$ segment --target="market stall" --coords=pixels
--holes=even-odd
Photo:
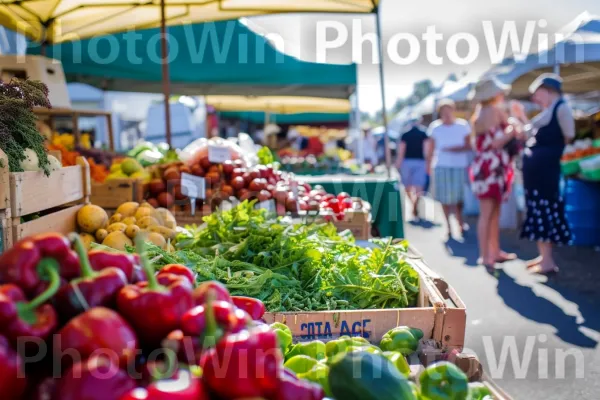
[[[327,192],[336,193],[344,192],[348,193],[353,197],[359,197],[370,203],[372,208],[373,227],[375,228],[379,236],[385,237],[404,238],[404,233],[402,207],[402,203],[399,178],[396,172],[393,170],[392,178],[388,178],[383,175],[369,175],[363,176],[341,175],[327,175],[315,177],[309,176],[304,176],[305,181],[313,185],[321,185]]]

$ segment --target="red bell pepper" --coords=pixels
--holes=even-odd
[[[209,291],[213,292],[215,297],[214,298],[215,301],[222,301],[231,302],[231,297],[226,287],[221,283],[217,281],[209,281],[201,283],[194,291],[193,294],[194,304],[198,306],[207,303],[207,296]]]
[[[69,351],[75,351],[83,361],[99,351],[115,359],[111,360],[125,367],[130,361],[134,361],[138,346],[138,342],[134,331],[124,319],[116,312],[103,307],[95,307],[72,319],[58,332],[53,343],[54,354],[65,354]],[[74,360],[70,357],[62,357],[61,361],[64,367]]]
[[[0,396],[3,398],[17,400],[23,396],[26,388],[27,382],[24,371],[22,358],[10,346],[8,340],[4,336],[0,336]]]
[[[235,306],[243,310],[248,313],[253,320],[260,320],[264,315],[266,311],[265,306],[263,302],[257,299],[249,297],[239,296],[232,296],[232,301]]]
[[[171,331],[179,329],[181,318],[192,306],[192,286],[187,279],[170,274],[160,278],[171,281],[167,286],[160,284],[154,273],[145,253],[145,244],[142,239],[137,239],[136,244],[137,250],[140,255],[142,266],[147,277],[147,282],[142,282],[124,287],[117,296],[117,307],[122,316],[133,326],[140,340],[144,345],[157,346]]]
[[[54,300],[56,308],[62,318],[66,321],[90,308],[104,306],[102,307],[114,308],[116,305],[116,298],[118,293],[127,283],[127,278],[124,272],[120,269],[106,265],[98,273],[93,270],[87,257],[86,250],[79,236],[73,233],[72,239],[76,251],[80,259],[81,277],[73,280],[67,285],[62,287],[58,292]]]
[[[138,254],[130,254],[106,251],[98,249],[89,250],[88,256],[92,269],[96,271],[100,271],[108,267],[112,267],[120,269],[125,275],[129,283],[136,283],[138,278],[136,275],[141,271],[140,260]],[[141,280],[145,280],[144,276]]]
[[[182,276],[188,279],[192,285],[195,285],[196,279],[196,274],[192,270],[185,266],[180,264],[169,264],[161,268],[157,275],[161,275],[165,274],[170,273],[177,275]]]
[[[321,400],[325,398],[325,393],[321,386],[307,381],[301,380],[284,373],[282,373],[279,378],[279,384],[276,392],[272,399],[273,400]]]
[[[25,294],[21,288],[13,284],[0,285],[0,333],[4,334],[13,345],[22,337],[39,338],[45,340],[54,332],[58,324],[56,310],[49,304],[44,304],[55,295],[59,288],[60,280],[56,267],[57,261],[50,259],[42,260],[37,268],[42,276],[47,275],[50,283],[49,287],[38,296],[28,302]]]
[[[201,380],[193,375],[189,370],[178,370],[171,379],[162,379],[152,383],[147,388],[137,388],[123,396],[120,400],[210,400],[209,396],[205,391]]]
[[[39,285],[42,279],[38,273],[38,264],[45,259],[52,259],[56,261],[60,275],[67,279],[71,279],[79,275],[79,261],[76,254],[70,249],[70,243],[67,238],[59,234],[50,233],[38,235],[26,238],[18,242],[0,257],[0,283],[12,283],[17,285],[24,291],[29,294]]]
[[[136,387],[135,381],[124,371],[119,369],[118,365],[105,356],[96,356],[75,364],[58,380],[55,393],[54,399],[67,400],[120,400],[122,396],[129,392]]]
[[[245,311],[237,308],[230,303],[219,301],[214,302],[210,301],[212,309],[212,313],[207,312],[208,303],[202,306],[196,306],[183,315],[181,323],[181,329],[170,333],[164,343],[165,346],[175,351],[181,361],[190,365],[197,364],[205,345],[213,345],[223,334],[236,333],[246,328],[251,319]]]
[[[278,345],[276,334],[266,325],[259,325],[232,335],[227,335],[217,342],[216,346],[204,352],[200,364],[203,371],[203,379],[208,388],[218,396],[229,399],[260,397],[271,398],[278,390],[280,373],[283,368],[282,363],[282,355]]]

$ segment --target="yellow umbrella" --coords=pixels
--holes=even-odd
[[[311,113],[315,112],[322,113],[348,113],[352,110],[349,100],[345,99],[334,99],[310,97],[280,96],[264,96],[260,97],[252,96],[206,96],[205,101],[219,111],[251,111],[266,112],[274,114],[282,114]]]
[[[136,29],[154,28],[161,26],[161,7],[165,7],[165,17],[168,25],[174,25],[232,19],[247,16],[281,13],[314,12],[323,13],[372,13],[376,8],[379,0],[196,0],[0,0],[0,24],[24,34],[35,41],[53,43]]]

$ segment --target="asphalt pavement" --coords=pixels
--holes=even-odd
[[[471,219],[472,229],[462,240],[454,223],[455,239],[447,240],[443,215],[440,207],[428,199],[422,208],[430,210],[429,221],[406,221],[405,226],[406,237],[424,257],[427,264],[455,288],[467,307],[467,323],[465,347],[479,357],[487,374],[494,382],[515,399],[600,399],[600,252],[584,248],[560,248],[557,252],[557,261],[561,270],[557,276],[550,278],[527,273],[524,261],[535,256],[535,246],[529,242],[519,240],[516,231],[502,231],[502,249],[518,253],[520,259],[503,265],[495,274],[488,273],[485,268],[475,265],[478,255],[475,231],[475,219]]]

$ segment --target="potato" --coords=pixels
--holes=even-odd
[[[136,236],[140,231],[140,227],[134,224],[130,224],[132,225],[128,225],[125,231],[125,233],[130,239],[134,239]]]
[[[129,225],[136,224],[137,221],[136,217],[126,217],[128,218],[124,218],[121,222],[125,224],[125,225]]]
[[[113,232],[119,231],[120,232],[125,232],[127,225],[121,222],[117,222],[119,223],[114,223],[108,226],[107,231],[109,234]]]
[[[89,233],[91,234],[95,232],[99,229],[104,227],[108,221],[108,216],[105,210],[98,206],[91,204],[87,204],[80,209],[77,214],[77,222],[79,227],[82,232]]]
[[[158,233],[152,232],[151,232],[146,235],[145,240],[146,242],[150,242],[159,247],[163,249],[166,247],[167,243],[164,237]]]
[[[84,245],[86,250],[89,250],[91,246],[92,243],[95,242],[95,237],[88,233],[82,233],[81,232],[80,237]]]
[[[146,216],[138,221],[137,224],[141,229],[146,229],[150,227],[151,226],[158,226],[160,225],[158,221],[154,218],[149,216]]]
[[[171,240],[175,239],[177,233],[175,230],[162,226],[150,226],[148,229],[149,232],[153,232],[161,234],[166,240]]]
[[[115,213],[109,220],[109,225],[115,223],[120,222],[123,220],[123,216],[119,213]]]
[[[176,220],[173,214],[168,209],[164,208],[156,208],[156,213],[161,216],[160,217],[162,221],[162,225],[166,227],[171,229],[175,229],[177,227]]]
[[[122,251],[126,251],[126,246],[133,246],[132,240],[126,236],[124,232],[118,231],[113,232],[109,233],[102,243],[104,245]]]
[[[153,209],[155,208],[151,203],[146,200],[146,201],[143,202],[140,206],[140,208],[148,208]]]
[[[105,239],[108,234],[108,231],[105,229],[98,229],[95,234],[96,240],[100,243]]]
[[[117,213],[121,214],[124,218],[134,216],[138,209],[140,205],[136,202],[127,202],[122,204],[117,208],[116,213]]]
[[[135,217],[137,220],[141,220],[145,217],[154,217],[155,211],[153,208],[147,207],[140,207],[136,212]]]

